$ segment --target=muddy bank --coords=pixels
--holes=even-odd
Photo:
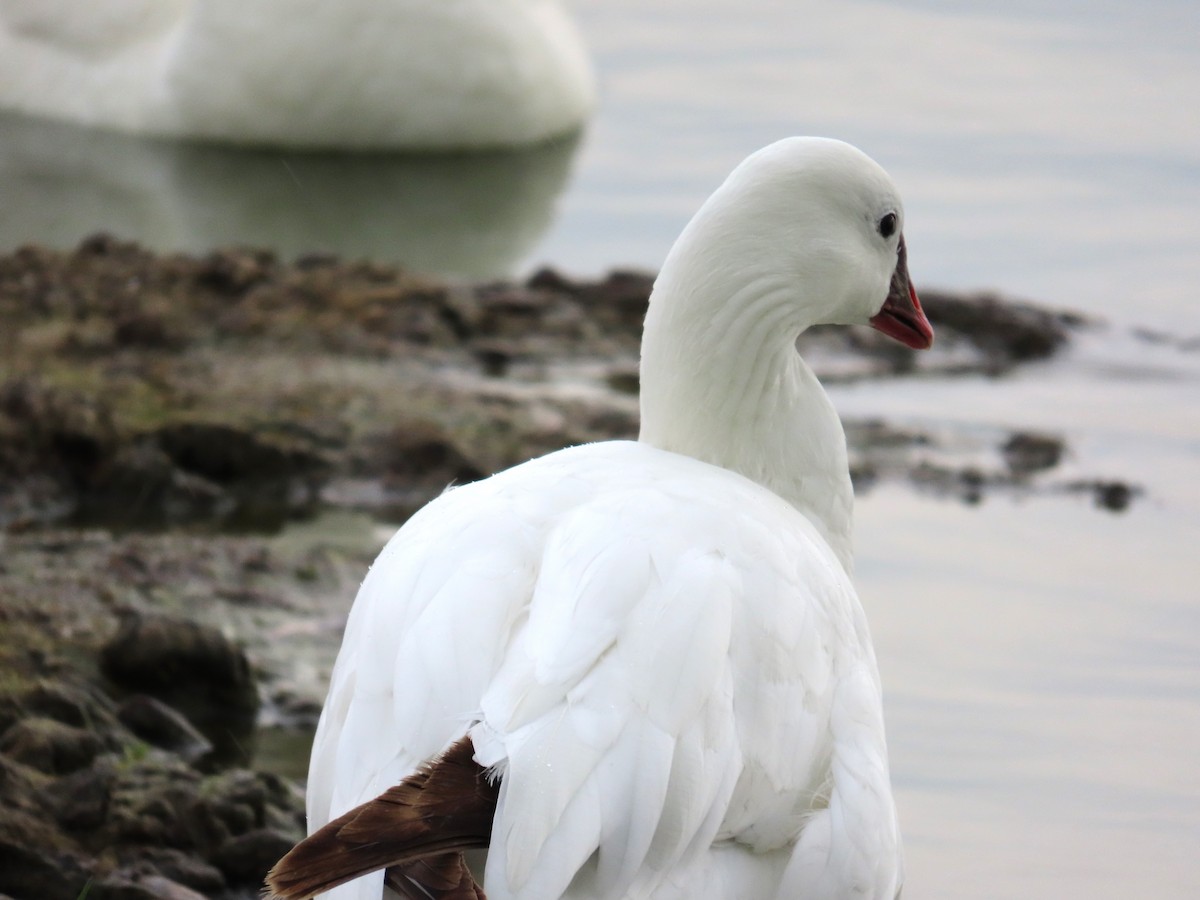
[[[288,769],[255,752],[264,728],[302,735],[313,727],[345,606],[389,529],[452,482],[468,481],[565,444],[637,434],[637,346],[652,277],[617,271],[598,281],[576,281],[546,269],[522,283],[452,285],[377,265],[310,255],[289,264],[258,250],[228,250],[202,257],[156,256],[136,246],[97,236],[68,254],[30,247],[0,259],[0,813],[0,896],[105,898],[253,896],[265,868],[300,831],[301,799],[295,782],[254,768]],[[803,354],[825,380],[962,375],[993,377],[1059,353],[1087,323],[1074,316],[991,297],[925,294],[925,306],[939,333],[936,349],[920,356],[866,329],[821,329],[802,337]],[[996,491],[1076,491],[1115,511],[1131,502],[1135,488],[1103,481],[1055,481],[1066,447],[1056,434],[999,433],[967,448],[943,434],[902,429],[883,421],[848,421],[847,432],[857,489],[892,479],[970,503]]]
[[[101,235],[68,254],[28,246],[0,260],[0,348],[0,523],[10,529],[48,522],[142,528],[202,522],[261,531],[329,504],[377,507],[401,519],[449,482],[471,480],[562,445],[636,434],[636,363],[642,318],[653,279],[644,273],[616,272],[597,282],[579,282],[545,269],[523,283],[449,285],[387,267],[312,255],[288,264],[265,252],[231,250],[203,257],[161,256]],[[985,296],[961,297],[927,292],[925,306],[939,333],[934,351],[919,355],[867,329],[820,329],[802,337],[802,350],[820,375],[830,381],[907,374],[1000,374],[1019,364],[1053,355],[1083,323],[1078,317]]]

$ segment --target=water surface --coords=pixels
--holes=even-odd
[[[908,897],[1187,898],[1200,886],[1200,768],[1200,563],[1194,550],[1200,539],[1200,361],[1194,353],[1148,353],[1133,342],[1093,334],[1064,361],[1033,368],[1002,382],[914,381],[839,387],[832,392],[844,415],[883,414],[891,420],[977,437],[1007,426],[1031,428],[1066,438],[1070,456],[1050,478],[1061,481],[1084,475],[1133,480],[1144,491],[1123,514],[1099,511],[1086,496],[1048,493],[987,496],[978,507],[934,500],[895,486],[872,490],[858,504],[858,584],[872,624],[883,675],[893,770],[910,859]],[[1149,355],[1163,367],[1133,367],[1133,360]]]

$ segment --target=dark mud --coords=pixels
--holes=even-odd
[[[399,522],[454,481],[469,481],[565,444],[637,434],[637,351],[652,276],[626,271],[582,282],[545,269],[523,283],[452,285],[377,265],[311,255],[288,264],[261,250],[225,250],[203,257],[163,256],[99,235],[68,254],[30,246],[0,259],[0,772],[0,894],[16,898],[248,897],[301,827],[301,797],[294,782],[253,769],[258,726],[312,729],[325,663],[312,660],[335,640],[345,610],[330,598],[350,596],[380,540],[363,521]],[[996,376],[1059,352],[1086,323],[1078,317],[986,296],[926,294],[923,301],[939,335],[934,351],[920,356],[866,329],[819,329],[801,338],[805,357],[826,380],[957,374]],[[847,430],[857,489],[892,479],[970,503],[994,491],[1085,491],[1103,508],[1121,510],[1136,497],[1136,487],[1100,480],[1058,484],[1051,476],[1068,449],[1056,434],[997,434],[989,447],[965,453],[942,435],[902,430],[881,421],[850,421]],[[351,515],[363,533],[328,522],[329,515]]]
[[[0,523],[9,529],[48,523],[145,528],[204,522],[226,529],[266,530],[330,504],[371,502],[402,518],[452,480],[470,480],[562,445],[636,433],[636,362],[641,323],[653,278],[642,273],[616,272],[597,282],[579,282],[545,269],[522,284],[449,285],[383,266],[312,255],[287,265],[265,251],[230,250],[203,257],[163,256],[99,235],[68,254],[28,246],[0,260],[0,315],[4,361],[0,373]],[[967,298],[927,292],[924,303],[939,333],[934,352],[919,355],[867,329],[819,329],[803,336],[801,350],[829,381],[926,373],[1003,373],[1016,365],[1053,355],[1083,323],[1079,317],[981,295]]]

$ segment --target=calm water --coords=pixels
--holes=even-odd
[[[1108,335],[1087,337],[1068,360],[1001,382],[903,382],[838,389],[834,397],[845,414],[875,414],[984,440],[997,427],[1020,426],[1063,435],[1072,449],[1060,478],[1083,474],[1130,479],[1146,493],[1120,516],[1101,512],[1079,497],[990,498],[978,507],[926,500],[898,488],[873,491],[858,504],[859,587],[871,619],[884,677],[893,767],[911,865],[906,898],[1186,898],[1200,896],[1200,565],[1195,552],[1200,533],[1200,361],[1195,354],[1173,354],[1177,368],[1149,369],[1144,350]]]
[[[1102,315],[1116,325],[1087,334],[1067,358],[1004,380],[927,380],[839,387],[834,398],[843,412],[935,427],[956,440],[986,446],[1009,428],[1031,428],[1063,436],[1070,450],[1059,477],[1119,478],[1144,491],[1123,515],[1100,512],[1079,496],[999,497],[972,508],[894,487],[874,490],[859,505],[859,583],[872,619],[886,686],[894,769],[910,856],[908,898],[1192,898],[1200,895],[1200,414],[1200,324],[1200,5],[1193,0],[987,3],[945,2],[804,4],[791,0],[578,0],[576,7],[601,67],[602,107],[581,142],[527,153],[447,159],[317,158],[172,146],[11,119],[0,121],[0,245],[36,238],[66,245],[103,226],[163,247],[199,249],[236,240],[272,244],[289,254],[324,248],[476,277],[524,271],[543,261],[583,274],[622,264],[654,268],[691,212],[744,154],[786,133],[829,133],[856,142],[887,166],[906,196],[912,272],[919,285],[992,288]],[[1130,325],[1150,325],[1168,337],[1155,343],[1130,336]]]
[[[272,244],[291,254],[322,248],[401,261],[417,267],[481,277],[523,270],[544,261],[578,272],[596,272],[618,264],[656,268],[684,222],[729,169],[753,149],[789,133],[830,134],[859,144],[889,168],[907,199],[912,270],[922,282],[954,287],[990,287],[1169,327],[1200,328],[1194,293],[1200,278],[1200,114],[1200,5],[1191,0],[1019,0],[1001,8],[981,0],[807,4],[783,0],[574,0],[601,72],[602,104],[581,144],[524,153],[445,159],[313,157],[178,146],[0,117],[0,247],[35,238],[67,245],[104,226],[163,247],[201,249],[238,240]]]
[[[943,285],[990,287],[1166,324],[1185,313],[1191,331],[1200,330],[1200,311],[1193,299],[1200,272],[1200,114],[1200,5],[1189,0],[1037,2],[942,2],[806,4],[787,0],[667,0],[651,4],[628,0],[584,0],[579,5],[605,77],[603,106],[583,149],[558,222],[537,255],[597,269],[619,260],[655,266],[696,204],[748,150],[789,133],[830,134],[858,144],[883,162],[905,193],[914,276]]]

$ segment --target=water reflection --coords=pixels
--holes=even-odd
[[[198,252],[233,243],[268,246],[288,257],[317,250],[394,262],[419,270],[482,278],[508,274],[532,249],[554,218],[556,201],[567,184],[579,136],[527,150],[438,156],[366,154],[309,154],[270,150],[250,150],[143,139],[7,114],[0,117],[0,249],[6,250],[31,241],[64,248],[101,229],[160,249]]]
[[[1194,896],[1200,784],[1195,761],[1200,742],[1196,666],[1200,618],[1194,599],[1195,564],[1161,539],[1180,530],[1190,517],[1151,502],[1134,505],[1125,517],[1100,516],[1083,504],[1043,499],[1024,503],[1002,500],[973,507],[918,499],[887,486],[857,506],[858,584],[868,610],[883,674],[892,766],[909,862],[905,897],[968,897],[972,900],[1074,897],[1103,900],[1133,897],[1181,898]]]

